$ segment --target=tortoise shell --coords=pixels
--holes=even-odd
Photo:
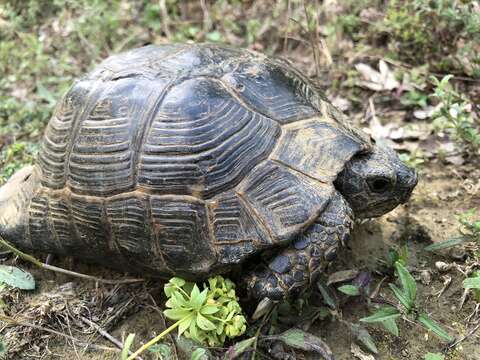
[[[285,60],[270,58],[252,51],[208,44],[145,46],[144,47],[109,57],[90,73],[78,80],[59,103],[47,128],[34,175],[40,181],[29,207],[25,228],[27,247],[45,251],[69,255],[122,269],[162,276],[181,275],[188,278],[201,278],[240,262],[260,250],[288,243],[315,220],[329,202],[334,190],[332,182],[354,154],[371,150],[369,137],[348,124],[317,88]]]

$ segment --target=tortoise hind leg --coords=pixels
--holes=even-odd
[[[28,210],[33,196],[39,185],[39,172],[37,166],[27,166],[16,172],[0,189],[0,235],[10,242],[14,245],[24,249],[32,248],[31,240],[27,234],[28,218]]]
[[[291,295],[297,295],[309,286],[330,261],[334,260],[339,244],[348,240],[353,222],[353,213],[345,199],[338,192],[332,199],[329,205],[315,222],[287,248],[283,250],[266,265],[262,266],[247,277],[247,287],[251,295],[258,299],[266,297],[276,301]]]

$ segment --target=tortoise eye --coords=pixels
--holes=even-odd
[[[386,191],[390,188],[391,184],[391,182],[389,179],[381,177],[377,177],[368,182],[368,184],[372,192],[378,193],[382,193]]]

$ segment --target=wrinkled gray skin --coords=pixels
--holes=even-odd
[[[335,182],[335,186],[348,202],[357,218],[367,218],[380,216],[392,210],[399,204],[407,202],[413,190],[417,183],[417,176],[416,172],[405,165],[399,158],[396,152],[389,147],[377,145],[373,152],[368,154],[357,154],[351,161],[347,163],[345,169],[340,173]]]

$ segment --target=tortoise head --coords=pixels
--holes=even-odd
[[[355,155],[346,165],[335,181],[335,186],[351,205],[356,216],[360,218],[378,217],[394,209],[397,205],[407,202],[413,190],[417,183],[417,175],[415,171],[404,164],[399,158],[396,152],[392,149],[386,146],[374,145],[372,151]]]

